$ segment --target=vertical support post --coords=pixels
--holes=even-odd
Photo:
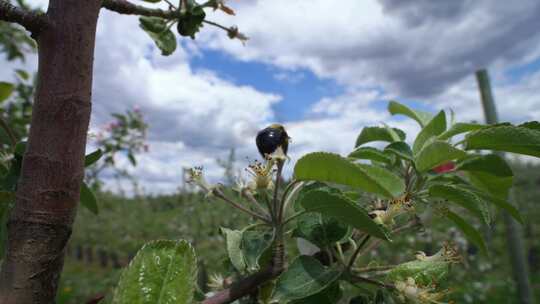
[[[534,304],[534,298],[530,283],[527,261],[525,254],[522,230],[519,225],[506,211],[502,211],[506,230],[506,234],[513,275],[518,291],[519,303],[524,304]],[[476,72],[476,77],[480,92],[480,95],[487,124],[494,124],[498,122],[497,112],[492,92],[488,73],[484,68]],[[511,190],[510,200],[515,199]]]

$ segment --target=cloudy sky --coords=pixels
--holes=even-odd
[[[226,158],[230,148],[236,148],[240,168],[247,158],[257,158],[254,136],[258,130],[273,122],[284,123],[293,140],[290,150],[293,162],[304,153],[323,150],[345,154],[351,150],[356,137],[364,126],[388,124],[400,127],[409,132],[418,131],[414,123],[399,117],[391,117],[385,112],[388,100],[394,99],[421,110],[453,109],[459,121],[483,120],[474,73],[479,68],[489,68],[501,120],[516,122],[540,119],[540,4],[537,0],[508,1],[504,0],[403,1],[397,0],[276,0],[272,1],[230,0],[228,4],[238,14],[232,17],[219,12],[208,11],[208,19],[227,25],[237,25],[250,39],[245,46],[236,40],[230,40],[223,31],[205,26],[195,40],[179,38],[180,47],[172,56],[163,57],[143,31],[139,29],[137,17],[120,15],[104,10],[100,13],[95,56],[92,130],[97,130],[109,121],[111,112],[121,112],[137,105],[141,108],[150,126],[149,152],[139,156],[140,166],[130,169],[147,192],[173,192],[181,184],[182,166],[204,165],[212,179],[217,180],[223,174],[215,158]],[[27,65],[36,68],[32,58]]]

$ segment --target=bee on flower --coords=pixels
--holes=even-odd
[[[283,125],[277,124],[273,124],[258,132],[256,139],[256,145],[260,154],[264,159],[278,161],[284,161],[288,159],[287,152],[290,139]]]

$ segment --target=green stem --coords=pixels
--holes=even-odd
[[[370,235],[366,235],[360,244],[356,249],[351,257],[347,266],[348,271],[350,269],[351,269],[355,262],[361,250],[364,246],[369,240],[370,239]]]
[[[220,198],[235,208],[248,214],[256,218],[261,220],[266,223],[271,223],[271,221],[266,217],[246,208],[226,197],[222,191],[218,189],[215,189],[211,191],[216,197]]]

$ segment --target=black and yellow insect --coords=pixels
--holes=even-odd
[[[284,154],[287,154],[289,140],[290,138],[287,133],[283,125],[277,124],[273,124],[258,132],[256,139],[256,144],[259,151],[262,156],[266,158],[270,154],[274,153],[280,146],[282,149]]]

